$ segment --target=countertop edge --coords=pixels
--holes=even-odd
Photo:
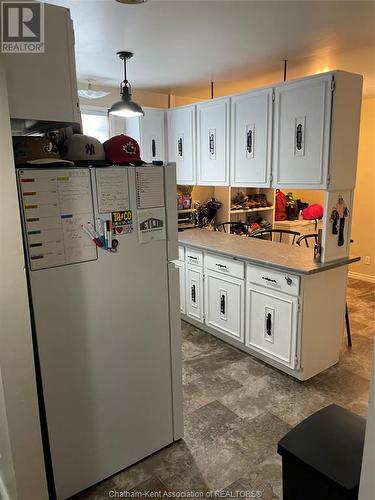
[[[217,250],[198,243],[186,242],[178,238],[178,244],[181,245],[197,248],[208,252],[233,258],[236,260],[241,260],[265,267],[271,267],[278,270],[291,272],[302,275],[309,275],[319,273],[339,267],[343,267],[352,263],[360,261],[360,257],[347,257],[328,262],[321,263],[322,267],[317,267],[307,271],[301,269],[284,266],[269,261],[256,259],[236,254],[222,250]]]

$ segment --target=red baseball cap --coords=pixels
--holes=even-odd
[[[127,165],[131,164],[136,165],[140,165],[146,163],[141,160],[140,153],[140,148],[138,143],[132,138],[123,134],[112,137],[103,144],[107,160],[115,164],[122,165]]]
[[[323,208],[321,205],[317,204],[313,204],[302,210],[302,215],[304,220],[321,219],[323,216]]]

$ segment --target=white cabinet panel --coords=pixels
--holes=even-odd
[[[196,113],[195,106],[190,106],[170,110],[167,114],[168,129],[168,161],[176,163],[177,184],[195,185],[196,181],[196,160],[195,121]]]
[[[7,81],[10,117],[20,119],[80,123],[81,119],[78,100],[76,70],[74,48],[74,31],[69,9],[44,3],[45,52],[36,54],[30,53],[1,53],[5,66]]]
[[[245,343],[247,347],[254,349],[265,356],[269,357],[291,368],[295,367],[297,328],[298,298],[274,291],[268,290],[252,284],[247,284],[246,295],[246,336]]]
[[[186,315],[198,321],[203,323],[203,273],[201,268],[194,266],[190,265],[186,265]]]
[[[229,98],[224,98],[201,103],[197,105],[197,180],[199,185],[209,185],[224,186],[229,185],[229,106],[230,102]]]
[[[327,175],[329,155],[331,104],[332,97],[331,84],[333,75],[329,74],[321,77],[314,77],[294,83],[286,84],[275,89],[274,149],[273,159],[274,181],[275,186],[301,187],[321,189],[325,188],[327,184]]]
[[[209,326],[239,341],[243,341],[244,292],[244,281],[212,272],[207,272],[205,280],[205,301],[206,323]]]
[[[135,117],[126,119],[126,133],[140,143],[141,155],[142,160],[148,163],[152,163],[154,161],[166,161],[165,146],[165,111],[162,109],[143,108],[145,115],[140,117]]]
[[[184,262],[176,261],[175,260],[175,265],[177,268],[179,272],[179,280],[180,302],[180,312],[183,314],[187,313],[186,312],[186,295],[185,274],[185,266]]]
[[[269,89],[261,91],[257,91],[232,97],[231,102],[231,186],[254,186],[266,187],[270,185],[271,150],[272,130],[272,89]]]

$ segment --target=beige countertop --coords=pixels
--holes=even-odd
[[[178,233],[179,244],[186,245],[232,257],[247,261],[252,263],[300,274],[311,274],[350,264],[359,260],[359,257],[350,257],[326,263],[317,262],[313,258],[313,249],[301,247],[297,245],[292,245],[253,238],[206,230],[197,228],[183,231]]]

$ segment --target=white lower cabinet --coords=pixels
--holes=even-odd
[[[203,304],[203,271],[200,267],[188,264],[186,264],[186,271],[185,275],[186,281],[186,315],[199,322],[203,322],[203,311],[204,313]]]
[[[186,296],[185,275],[185,263],[180,261],[175,261],[175,265],[179,272],[179,280],[180,302],[180,312],[183,314],[187,313],[186,312]]]
[[[239,341],[243,341],[244,294],[244,281],[230,276],[226,276],[210,271],[206,271],[205,280],[205,306],[206,316],[205,321],[207,325]]]
[[[261,354],[293,369],[295,368],[297,332],[298,302],[298,298],[284,293],[264,288],[247,282],[246,289],[246,322],[245,345]]]

